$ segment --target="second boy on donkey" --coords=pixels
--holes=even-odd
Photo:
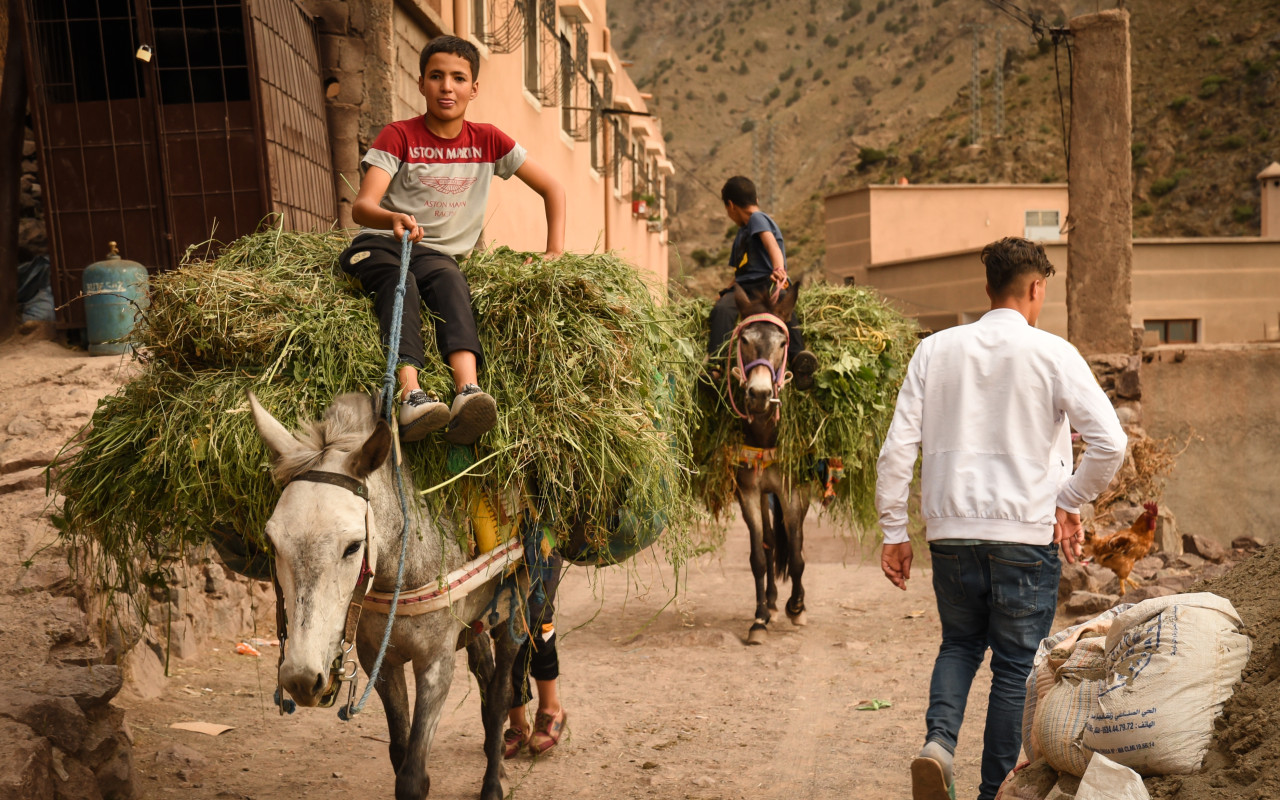
[[[419,90],[428,103],[425,115],[388,124],[378,135],[363,160],[366,169],[351,215],[364,228],[340,257],[341,266],[373,297],[384,339],[391,328],[404,232],[413,243],[400,342],[387,345],[399,348],[400,426],[403,441],[416,441],[443,427],[447,441],[469,445],[496,424],[497,408],[494,399],[479,388],[477,373],[484,360],[471,305],[469,287],[455,260],[472,249],[481,235],[491,178],[517,176],[544,199],[547,227],[546,258],[555,258],[563,249],[565,224],[565,192],[550,172],[535,163],[521,146],[493,125],[466,121],[466,110],[478,91],[479,54],[474,45],[457,37],[443,36],[433,40],[421,51]],[[437,347],[452,371],[456,393],[451,407],[421,389],[417,373],[425,364],[420,307],[423,300],[433,315]]]
[[[758,296],[788,285],[785,251],[782,233],[774,220],[759,208],[756,187],[750,179],[735,175],[725,183],[721,194],[726,213],[739,227],[730,252],[730,266],[734,268],[734,279],[728,288],[723,290],[710,315],[710,332],[708,349],[709,375],[718,382],[723,376],[724,362],[716,359],[731,336],[739,318],[734,286],[741,286],[749,296]],[[789,368],[793,374],[792,381],[798,389],[810,389],[817,366],[815,355],[804,348],[804,339],[794,312],[786,322],[789,335]]]

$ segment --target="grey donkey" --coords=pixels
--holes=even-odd
[[[348,606],[368,564],[374,572],[372,591],[393,592],[401,548],[402,515],[389,456],[393,445],[390,426],[376,415],[372,398],[358,393],[338,396],[321,419],[292,434],[249,393],[249,402],[256,427],[273,456],[273,473],[283,489],[266,527],[288,626],[279,673],[280,686],[301,706],[314,706],[337,689],[330,668],[340,654]],[[450,607],[417,616],[396,615],[377,690],[387,714],[391,760],[396,776],[395,800],[422,800],[429,794],[428,756],[453,676],[454,652],[465,643],[470,666],[480,686],[487,764],[481,791],[482,800],[498,800],[506,795],[502,730],[510,704],[512,667],[518,647],[503,625],[510,603],[498,602],[499,619],[489,610],[499,583],[496,577]],[[467,560],[451,532],[434,523],[406,475],[409,492],[409,540],[404,580],[405,589],[432,583]],[[355,637],[358,659],[368,674],[372,669],[388,617],[365,611]],[[354,489],[302,477],[313,472],[342,475],[366,487],[367,502]],[[411,712],[404,667],[413,668],[416,698]],[[472,625],[485,619],[494,624],[492,637]]]

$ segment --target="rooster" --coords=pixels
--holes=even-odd
[[[1145,511],[1130,527],[1104,536],[1098,536],[1090,532],[1086,534],[1085,546],[1092,554],[1095,562],[1113,571],[1120,580],[1120,595],[1124,596],[1127,584],[1138,585],[1138,580],[1129,577],[1134,564],[1148,553],[1153,543],[1158,515],[1157,503],[1149,502],[1143,504]]]

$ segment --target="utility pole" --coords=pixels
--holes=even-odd
[[[767,122],[766,139],[766,147],[769,194],[769,211],[773,214],[777,214],[777,191],[776,168],[773,131],[774,127],[770,118]]]
[[[978,144],[981,134],[980,109],[981,111],[980,92],[981,88],[980,69],[981,31],[989,26],[978,23],[967,23],[961,28],[972,33],[971,66],[971,129],[970,138],[971,144]]]
[[[761,167],[759,151],[759,137],[760,131],[758,125],[752,127],[751,134],[751,176],[763,186],[763,175],[761,172]]]
[[[1068,45],[1073,48],[1070,152],[1087,156],[1071,158],[1068,167],[1068,269],[1066,278],[1068,338],[1086,357],[1097,354],[1132,354],[1135,346],[1131,323],[1132,207],[1130,39],[1128,11],[1107,10],[1070,20]]]
[[[1005,54],[1002,38],[1003,28],[997,28],[995,34],[995,53],[996,59],[994,79],[995,99],[995,125],[994,136],[998,139],[1003,137],[1004,131],[1004,76]]]

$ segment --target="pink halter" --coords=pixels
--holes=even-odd
[[[776,315],[765,312],[751,315],[741,320],[732,333],[730,340],[733,344],[737,366],[726,375],[726,392],[729,398],[731,407],[737,416],[748,421],[753,421],[753,415],[744,413],[737,407],[730,377],[736,376],[741,383],[745,383],[751,370],[758,366],[764,366],[768,368],[772,377],[773,391],[772,400],[775,404],[774,415],[775,421],[780,418],[780,405],[778,397],[790,374],[785,371],[789,352],[789,331],[784,321]],[[786,338],[783,350],[781,367],[775,368],[769,359],[758,359],[744,365],[742,356],[740,334],[745,327],[760,322],[767,322],[780,328]]]

